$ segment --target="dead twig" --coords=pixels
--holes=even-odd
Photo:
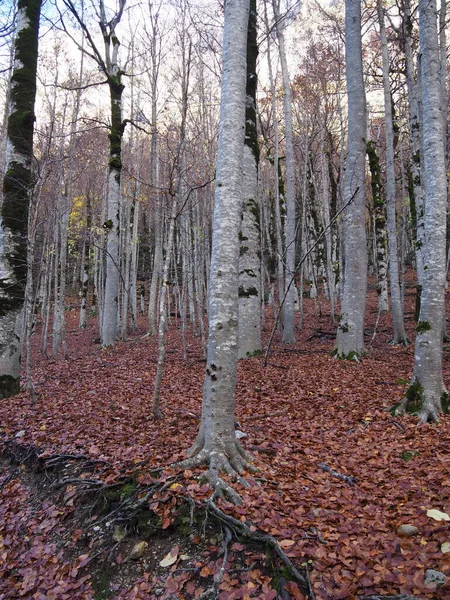
[[[246,421],[252,421],[266,418],[270,418],[279,416],[283,416],[288,413],[288,409],[284,409],[284,410],[275,411],[275,412],[252,415],[242,418]]]
[[[356,478],[352,476],[348,476],[340,473],[336,471],[324,463],[317,463],[317,467],[318,466],[324,471],[329,473],[334,477],[338,478],[352,486],[357,482]]]

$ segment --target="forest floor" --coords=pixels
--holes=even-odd
[[[87,331],[77,329],[78,310],[67,311],[69,358],[45,359],[35,348],[33,360],[34,402],[25,394],[0,402],[0,600],[16,598],[47,600],[122,599],[261,598],[364,599],[392,595],[434,599],[450,598],[450,496],[449,458],[450,416],[443,416],[439,424],[418,425],[416,416],[394,417],[387,410],[402,398],[412,371],[414,346],[391,346],[391,314],[382,314],[377,322],[377,292],[369,291],[366,330],[367,356],[358,363],[331,358],[336,324],[331,321],[325,301],[304,299],[304,328],[298,332],[297,345],[285,348],[275,342],[265,367],[263,356],[240,361],[236,414],[245,437],[242,444],[252,452],[259,473],[247,477],[250,487],[233,484],[244,500],[240,507],[218,499],[220,510],[247,526],[247,532],[271,536],[309,582],[309,594],[277,557],[275,548],[251,540],[236,526],[211,512],[205,502],[212,491],[198,479],[201,470],[179,472],[166,466],[183,457],[196,436],[201,406],[204,360],[199,338],[189,334],[186,361],[182,357],[180,332],[173,321],[167,339],[166,363],[161,398],[164,420],[156,421],[150,416],[156,361],[156,341],[141,329],[111,349],[100,350],[94,320]],[[413,286],[406,293],[406,321],[409,337],[414,339]],[[450,388],[450,350],[444,350],[444,377]],[[429,570],[438,571],[444,584],[431,583]],[[402,525],[413,525],[412,535],[397,529]]]

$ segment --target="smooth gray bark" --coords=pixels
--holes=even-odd
[[[421,80],[423,111],[423,178],[425,193],[425,209],[424,262],[423,285],[420,314],[415,345],[413,379],[406,398],[399,408],[400,413],[413,403],[419,404],[419,417],[422,422],[438,420],[439,415],[442,411],[442,398],[446,391],[443,380],[442,369],[442,347],[445,313],[446,257],[446,226],[447,192],[446,165],[444,147],[444,132],[442,114],[442,89],[440,77],[440,62],[438,40],[436,0],[419,0],[419,21],[421,60]]]
[[[242,196],[242,166],[245,126],[246,49],[249,8],[249,0],[227,0],[225,7],[225,21],[223,41],[223,58],[218,150],[213,222],[213,231],[208,306],[209,337],[200,429],[196,440],[189,453],[194,457],[189,464],[202,464],[206,462],[210,465],[210,479],[216,492],[227,487],[218,476],[218,471],[240,472],[247,463],[246,456],[235,437],[235,393],[237,372],[238,320],[239,231]]]
[[[285,297],[282,312],[282,322],[283,326],[282,341],[288,344],[292,344],[296,342],[294,324],[295,296],[295,285],[293,281],[295,269],[296,234],[296,189],[293,135],[291,89],[286,53],[283,26],[280,17],[279,0],[272,0],[275,22],[275,29],[279,45],[279,51],[281,67],[283,88],[283,101],[286,165],[286,219],[284,232],[285,246]]]
[[[344,194],[344,204],[350,203],[344,216],[344,239],[345,269],[341,311],[342,315],[337,333],[336,356],[344,358],[356,358],[364,353],[364,322],[367,280],[367,255],[365,222],[366,218],[365,199],[366,108],[366,103],[362,63],[361,18],[361,0],[346,0],[345,23],[346,45],[346,70],[348,105],[348,126],[347,155]]]
[[[386,160],[386,188],[387,226],[388,238],[390,287],[393,321],[393,344],[408,344],[404,323],[404,319],[399,276],[398,246],[397,235],[396,200],[395,166],[393,116],[391,94],[389,79],[389,60],[386,30],[384,20],[384,12],[382,7],[381,0],[377,0],[377,9],[380,31],[380,37],[382,53],[383,79],[385,118]]]

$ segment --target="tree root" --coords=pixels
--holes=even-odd
[[[439,417],[440,411],[433,406],[424,406],[417,411],[413,413],[417,416],[420,424],[431,423],[435,423],[439,422]],[[405,396],[395,409],[394,416],[402,416],[409,412],[408,410],[409,406],[415,401]]]
[[[242,499],[236,491],[219,476],[222,471],[231,478],[246,487],[250,487],[248,483],[240,474],[245,470],[255,473],[259,470],[251,463],[252,458],[236,440],[233,445],[232,451],[227,453],[224,451],[209,450],[204,447],[197,452],[197,448],[194,444],[192,451],[196,454],[185,460],[170,465],[171,468],[184,469],[190,469],[206,465],[209,467],[208,471],[204,474],[203,478],[210,484],[213,490],[213,498],[220,496],[224,496],[234,504],[238,505],[242,504]]]
[[[309,597],[313,599],[314,595],[309,580],[309,574],[305,578],[292,562],[283,550],[275,538],[267,534],[260,531],[252,531],[246,524],[239,521],[233,517],[226,514],[214,503],[213,499],[210,499],[205,502],[208,510],[220,521],[229,526],[232,531],[248,540],[263,544],[271,548],[286,567],[292,577]]]

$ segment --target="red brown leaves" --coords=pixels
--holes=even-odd
[[[385,409],[403,396],[404,388],[399,379],[409,380],[413,348],[387,346],[390,336],[389,315],[381,315],[372,355],[359,364],[334,360],[329,354],[333,343],[311,336],[317,328],[332,328],[328,318],[314,316],[314,305],[305,300],[306,326],[293,353],[275,346],[266,369],[258,358],[240,362],[237,395],[237,417],[245,434],[244,445],[265,450],[254,454],[261,473],[248,477],[250,488],[238,488],[244,502],[240,508],[221,501],[220,508],[251,527],[274,535],[298,569],[307,562],[316,598],[355,598],[359,595],[402,593],[427,598],[448,598],[449,590],[424,587],[425,570],[433,568],[450,577],[450,553],[442,552],[442,545],[450,541],[448,525],[426,516],[429,509],[450,513],[448,462],[449,417],[444,417],[439,425],[418,426],[412,416],[395,421]],[[25,431],[17,441],[24,445],[34,445],[46,454],[79,454],[95,460],[95,477],[112,486],[119,478],[132,476],[138,487],[150,486],[157,479],[153,469],[183,458],[196,433],[200,411],[204,365],[195,358],[202,356],[198,340],[192,337],[190,362],[182,362],[178,332],[171,330],[161,402],[165,418],[157,423],[149,417],[156,355],[154,339],[148,338],[101,351],[89,342],[93,335],[88,331],[69,338],[71,359],[49,362],[37,357],[34,372],[39,396],[35,406],[23,395],[0,404],[3,441]],[[64,526],[64,518],[76,503],[75,487],[63,487],[64,509],[49,504],[32,508],[25,488],[15,478],[2,486],[0,509],[0,593],[26,597],[82,600],[93,597],[87,573],[90,567],[88,551],[67,562],[52,536]],[[195,575],[176,572],[177,563],[162,573],[147,573],[130,590],[117,590],[117,598],[151,598],[156,586],[169,596],[197,597],[209,587],[222,564],[219,542],[198,564]],[[256,568],[243,540],[233,540],[219,595],[220,600],[248,597],[272,600],[277,595],[269,575]],[[181,497],[188,495],[198,501],[210,496],[210,489],[197,480],[198,469],[182,473],[175,481],[173,470],[162,474],[167,489],[151,503],[167,533],[172,528]],[[402,524],[414,524],[420,531],[413,539],[397,535],[397,528]],[[356,477],[354,486],[317,466],[322,463],[346,477]],[[291,582],[285,584],[290,597],[302,600],[301,591]],[[69,541],[76,544],[83,534],[78,527]],[[369,313],[368,329],[372,328],[376,313]],[[450,363],[445,362],[445,376],[448,384]],[[410,320],[408,335],[413,338],[414,323]]]

